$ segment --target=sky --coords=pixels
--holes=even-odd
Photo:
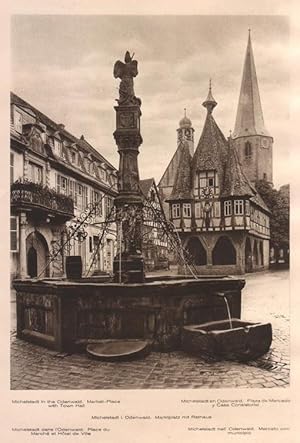
[[[154,177],[158,183],[177,147],[177,129],[185,108],[195,130],[195,147],[199,140],[207,112],[202,104],[208,94],[208,84],[211,77],[213,95],[218,104],[214,111],[215,120],[226,137],[234,127],[249,29],[251,28],[252,42],[264,117],[266,127],[274,139],[273,154],[273,179],[275,188],[290,182],[289,154],[294,148],[295,140],[290,136],[289,103],[290,98],[289,75],[290,71],[289,54],[289,22],[286,16],[141,16],[103,16],[14,15],[11,22],[11,90],[58,123],[63,123],[68,131],[78,137],[82,135],[117,168],[119,159],[113,135],[115,128],[115,110],[119,81],[113,77],[113,67],[116,60],[123,60],[127,49],[138,62],[139,73],[135,80],[135,93],[142,101],[141,133],[143,138],[139,158],[140,178]]]

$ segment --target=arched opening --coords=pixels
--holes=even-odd
[[[212,253],[212,257],[213,265],[232,265],[236,264],[236,251],[232,243],[229,238],[223,236],[219,238],[214,248]]]
[[[262,267],[264,264],[264,259],[263,248],[263,244],[261,241],[259,246],[260,254],[260,263]]]
[[[46,241],[43,235],[36,231],[28,236],[26,240],[27,262],[27,272],[30,277],[35,277],[40,276],[41,278],[45,277],[49,277],[49,265],[47,265],[49,258],[49,249]]]
[[[37,253],[36,249],[32,246],[31,246],[28,251],[27,256],[27,270],[29,277],[33,278],[37,276]]]
[[[247,159],[251,159],[252,155],[252,146],[250,142],[248,140],[245,144],[245,158]]]
[[[253,265],[252,262],[252,254],[251,243],[249,237],[246,238],[245,249],[245,272],[252,272]]]
[[[206,265],[207,263],[207,255],[206,251],[201,242],[197,237],[194,237],[190,238],[187,244],[186,248],[189,253],[190,254],[192,263],[197,266]]]
[[[257,242],[255,239],[254,243],[253,254],[253,262],[254,266],[258,266],[259,263],[258,259],[259,261],[258,252]]]

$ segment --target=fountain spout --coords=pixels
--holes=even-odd
[[[218,296],[223,298],[225,303],[228,317],[230,328],[231,329],[233,329],[232,320],[230,309],[226,295],[226,293],[224,292],[215,292],[214,295]]]

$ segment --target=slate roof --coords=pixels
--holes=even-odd
[[[208,112],[200,139],[192,160],[192,164],[193,174],[196,174],[197,171],[214,170],[218,171],[220,183],[223,183],[223,179],[224,169],[228,151],[228,144],[226,139],[216,123],[211,113]]]
[[[261,135],[270,136],[265,126],[264,121],[258,85],[251,40],[250,31],[249,34],[246,52],[239,101],[233,138],[252,135]]]
[[[254,196],[256,192],[245,175],[240,164],[237,153],[235,148],[230,141],[228,151],[228,158],[226,163],[223,186],[221,190],[221,197],[238,196]]]
[[[11,104],[15,104],[19,106],[32,111],[40,122],[46,125],[46,127],[52,129],[53,133],[58,132],[71,143],[77,144],[85,153],[89,153],[93,155],[99,162],[104,163],[112,169],[115,170],[117,169],[112,165],[101,155],[99,151],[94,148],[81,136],[81,138],[78,138],[69,132],[59,124],[55,122],[33,106],[12,92],[11,93]],[[14,129],[10,132],[13,137],[20,138],[20,136]]]
[[[140,180],[140,183],[139,181],[141,191],[144,197],[147,198],[149,194],[149,192],[153,184],[154,182],[155,184],[154,178],[150,178],[148,179]]]
[[[265,210],[266,212],[271,213],[270,209],[269,209],[260,195],[256,190],[256,194],[252,197],[249,199],[257,205]]]
[[[192,173],[191,164],[192,158],[190,152],[188,143],[184,142],[180,153],[179,166],[176,173],[174,186],[171,194],[170,199],[175,200],[184,200],[193,198],[192,191]]]
[[[212,116],[213,107],[217,104],[212,95],[210,89],[208,97],[203,104],[207,109],[207,114],[206,119],[198,145],[193,157],[191,157],[188,145],[186,142],[180,145],[177,150],[178,160],[178,164],[174,184],[170,198],[166,201],[189,200],[193,199],[193,188],[194,178],[198,171],[209,171],[214,170],[218,173],[220,189],[220,197],[248,197],[254,203],[266,211],[270,212],[263,200],[245,174],[240,163],[236,150],[229,138],[228,142]]]

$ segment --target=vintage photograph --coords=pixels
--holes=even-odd
[[[288,388],[290,382],[289,237],[290,177],[288,163],[294,141],[289,137],[289,105],[290,97],[288,51],[290,29],[288,16],[144,15],[12,15],[11,20],[10,172],[10,224],[11,390],[185,389],[226,388]]]

